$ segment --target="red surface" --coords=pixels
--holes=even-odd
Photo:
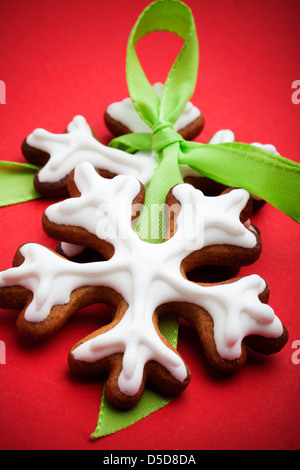
[[[0,338],[6,344],[6,364],[0,365],[0,449],[300,449],[300,411],[299,407],[300,373],[299,355],[292,345],[300,340],[299,303],[299,226],[268,204],[252,219],[262,232],[263,251],[259,260],[253,265],[242,270],[242,274],[258,273],[268,281],[271,291],[270,303],[289,331],[290,339],[282,352],[269,358],[250,356],[247,366],[233,378],[221,378],[208,369],[194,331],[185,323],[180,330],[179,350],[192,370],[192,380],[188,388],[168,406],[124,430],[95,442],[89,441],[89,434],[95,429],[103,383],[97,380],[87,382],[70,377],[66,358],[68,351],[74,343],[108,319],[110,313],[106,307],[79,312],[50,342],[27,350],[20,345],[15,328],[16,312],[0,310]],[[103,112],[108,104],[127,96],[125,72],[125,55],[128,35],[138,16],[149,2],[145,0],[111,1],[20,1],[5,2],[0,9],[0,79],[6,83],[6,105],[0,105],[0,156],[1,160],[24,161],[20,151],[21,142],[35,127],[42,127],[60,133],[75,114],[83,114],[105,144],[111,137],[103,122]],[[300,79],[299,0],[214,1],[190,0],[186,3],[192,8],[197,26],[200,46],[199,80],[192,101],[201,108],[206,118],[205,128],[197,140],[204,142],[218,129],[227,128],[234,130],[239,141],[273,143],[282,155],[299,161],[300,139],[299,127],[300,105],[292,102],[292,81]],[[44,199],[0,209],[0,269],[9,268],[16,249],[24,241],[35,241],[54,248],[57,243],[44,234],[41,227],[41,214],[48,204]],[[180,45],[180,39],[166,34],[162,49],[159,40],[163,33],[144,38],[138,46],[146,72],[151,81],[164,79]],[[104,319],[98,318],[97,311],[104,314]]]

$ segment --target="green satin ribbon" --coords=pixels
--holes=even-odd
[[[299,184],[300,164],[247,144],[237,143],[208,145],[185,141],[179,134],[174,131],[173,126],[193,94],[196,83],[198,68],[198,41],[193,16],[189,8],[183,3],[176,0],[158,0],[147,7],[140,16],[131,32],[128,42],[126,70],[129,93],[137,113],[152,128],[152,133],[134,133],[119,137],[111,141],[110,146],[133,153],[139,150],[153,150],[158,154],[155,170],[146,192],[144,206],[136,229],[139,233],[146,234],[143,238],[146,242],[155,243],[162,242],[164,237],[164,222],[157,218],[157,214],[153,216],[153,207],[162,205],[170,188],[176,184],[184,182],[178,164],[186,164],[208,177],[229,186],[242,187],[267,201],[298,222],[300,221],[299,192]],[[162,30],[174,33],[183,38],[184,44],[169,73],[164,86],[161,98],[157,96],[145,75],[136,53],[135,46],[142,37],[155,30]],[[126,427],[169,403],[170,399],[146,388],[145,392],[140,403],[131,411],[119,412],[109,405],[103,393],[98,423],[92,438],[104,436]],[[176,347],[178,330],[174,316],[162,325],[163,332],[169,341]],[[153,224],[160,224],[158,238],[151,238]]]
[[[32,200],[40,197],[34,187],[33,180],[34,176],[39,168],[33,165],[4,161],[0,161],[0,206],[6,206]]]

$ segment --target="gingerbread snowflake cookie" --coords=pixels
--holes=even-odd
[[[150,153],[139,152],[134,155],[101,144],[96,137],[94,132],[83,116],[78,115],[69,123],[65,132],[61,134],[56,134],[40,128],[34,130],[22,143],[22,153],[29,162],[42,168],[35,174],[34,183],[36,190],[45,197],[63,197],[68,196],[67,179],[71,171],[82,161],[88,161],[101,171],[102,176],[110,178],[118,174],[131,175],[137,177],[143,184],[147,184],[151,178],[155,164],[155,157]]]
[[[140,118],[134,107],[132,100],[128,97],[121,101],[110,104],[105,111],[104,116],[104,120],[107,127],[112,133],[114,136],[118,136],[134,132],[152,132],[150,127]],[[198,136],[202,130],[205,123],[203,113],[189,101],[186,105],[182,113],[174,124],[174,130],[180,134],[186,140],[191,140]],[[160,98],[163,90],[163,83],[158,82],[153,85],[153,89]]]
[[[166,312],[175,312],[192,323],[197,330],[204,351],[210,363],[219,370],[226,372],[235,371],[245,364],[248,346],[266,355],[279,351],[287,341],[286,329],[268,304],[268,286],[257,274],[220,283],[204,284],[189,281],[185,273],[209,259],[211,263],[248,262],[257,250],[259,236],[248,221],[247,206],[250,194],[241,189],[235,189],[216,197],[205,197],[202,192],[187,184],[179,184],[170,191],[166,205],[170,215],[170,236],[161,245],[143,242],[132,226],[136,215],[142,207],[143,193],[141,184],[134,176],[123,175],[108,179],[103,178],[90,163],[85,162],[78,165],[69,177],[71,198],[47,207],[43,219],[44,229],[48,234],[68,243],[80,244],[101,252],[106,261],[83,263],[75,263],[40,245],[29,243],[20,247],[15,257],[14,267],[0,273],[0,307],[23,309],[17,320],[18,330],[22,336],[32,340],[45,339],[61,327],[76,310],[91,304],[105,301],[115,309],[115,316],[112,322],[84,338],[72,347],[69,354],[69,364],[72,370],[84,375],[93,375],[107,372],[106,397],[114,406],[124,409],[134,406],[140,399],[146,381],[150,381],[163,391],[172,394],[182,391],[189,384],[190,372],[182,357],[161,334],[158,325],[158,318]]]
[[[35,129],[22,143],[22,153],[29,162],[40,167],[34,178],[34,185],[36,189],[42,196],[50,198],[68,197],[67,180],[70,173],[81,161],[88,161],[100,171],[102,176],[109,178],[120,174],[136,176],[144,185],[148,184],[153,174],[157,156],[152,150],[145,152],[139,151],[134,154],[130,154],[121,150],[109,147],[100,143],[91,127],[83,116],[77,114],[68,125],[65,132],[61,134],[56,134],[40,128]],[[195,174],[195,171],[182,165],[184,174]]]
[[[27,161],[41,168],[37,172],[34,178],[34,185],[38,193],[47,198],[58,198],[68,196],[67,179],[71,171],[82,161],[87,161],[93,164],[100,171],[102,176],[109,178],[119,174],[132,175],[139,179],[144,185],[148,185],[153,173],[157,156],[152,150],[145,152],[139,151],[134,154],[129,154],[121,150],[112,148],[101,144],[96,135],[83,116],[77,114],[68,125],[64,133],[56,134],[41,128],[36,129],[22,142],[22,152]],[[184,174],[195,174],[194,170],[182,166]]]

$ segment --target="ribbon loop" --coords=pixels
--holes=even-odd
[[[193,95],[197,79],[199,55],[198,50],[198,40],[193,15],[188,6],[177,0],[157,0],[149,5],[140,16],[130,34],[127,47],[126,70],[127,84],[134,107],[141,118],[153,129],[158,120],[162,123],[166,121],[174,124],[182,112],[186,104]],[[135,46],[140,39],[153,31],[165,31],[175,34],[183,39],[184,43],[169,73],[160,99],[151,86],[142,68],[135,50]]]
[[[182,136],[174,130],[172,125],[169,123],[161,123],[154,128],[152,135],[152,148],[158,155],[165,148],[173,143],[183,141]]]

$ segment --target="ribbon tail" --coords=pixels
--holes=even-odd
[[[268,202],[297,222],[300,223],[300,164],[291,160],[255,147],[251,145],[236,142],[213,145],[205,145],[194,142],[184,142],[181,145],[180,163],[188,165],[200,173],[218,182],[231,187],[240,187]]]
[[[139,403],[132,409],[121,412],[109,404],[106,398],[104,389],[101,401],[100,410],[95,430],[90,437],[94,440],[116,432],[130,426],[140,420],[148,416],[159,409],[165,406],[170,402],[172,398],[156,391],[155,389],[147,386]],[[160,320],[159,328],[162,334],[175,348],[177,347],[178,327],[177,319],[175,315],[169,315]]]
[[[108,403],[105,396],[105,392],[103,392],[99,416],[95,430],[90,436],[92,440],[94,440],[116,432],[130,426],[148,416],[152,413],[165,406],[171,401],[172,398],[164,397],[148,387],[144,392],[144,393],[139,403],[130,411],[123,411],[120,416],[120,412],[116,412],[116,409]]]
[[[32,200],[40,197],[40,196],[35,189],[33,182],[35,173],[39,168],[33,165],[12,162],[0,161],[0,207],[16,204]]]
[[[114,138],[109,144],[109,146],[117,149],[122,150],[128,153],[134,153],[138,151],[150,151],[152,146],[152,138],[150,133],[131,133],[125,135]]]

